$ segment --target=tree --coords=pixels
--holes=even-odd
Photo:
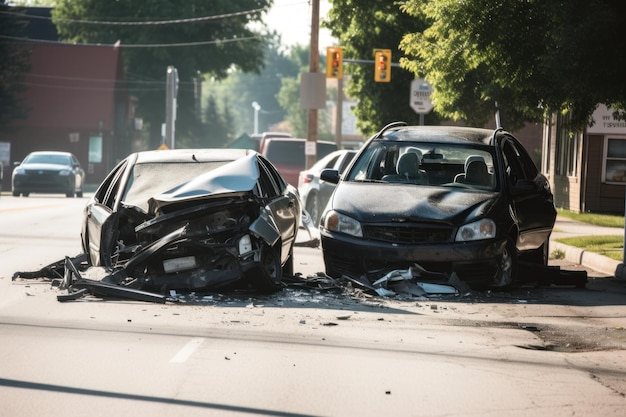
[[[26,90],[23,80],[30,67],[30,51],[24,44],[6,39],[0,39],[0,82],[0,129],[6,129],[13,120],[26,118],[28,109],[21,104],[22,93]],[[7,7],[3,1],[0,5],[0,36],[19,37],[24,37],[27,22],[18,15],[18,9]]]
[[[252,102],[257,102],[261,108],[258,116],[259,128],[260,132],[269,130],[275,124],[283,120],[286,113],[279,103],[277,97],[283,79],[296,77],[299,71],[299,64],[282,50],[280,35],[272,33],[264,37],[263,48],[264,63],[263,68],[259,73],[247,73],[240,70],[232,71],[225,80],[211,80],[205,83],[205,89],[219,100],[228,104],[228,109],[232,116],[237,122],[234,126],[234,133],[238,135],[245,133],[253,133],[254,113]]]
[[[359,101],[354,111],[358,120],[356,125],[366,135],[370,135],[390,122],[399,120],[417,124],[418,117],[410,107],[410,84],[414,77],[413,73],[398,67],[392,67],[391,83],[378,83],[374,81],[374,49],[392,49],[392,61],[398,62],[400,54],[398,46],[404,35],[422,30],[424,26],[421,20],[401,12],[398,3],[385,0],[334,0],[328,18],[324,24],[339,41],[344,50],[344,59],[373,61],[364,65],[348,63],[344,64],[344,77],[349,73],[350,81],[347,85],[347,94]],[[426,119],[431,123],[438,120],[437,115],[429,114]]]
[[[233,67],[246,71],[258,72],[263,64],[263,49],[262,40],[258,33],[250,29],[250,23],[261,22],[262,15],[271,4],[271,0],[216,0],[212,1],[190,0],[183,2],[175,0],[162,0],[147,2],[111,2],[107,0],[59,0],[53,12],[53,19],[61,36],[70,42],[113,44],[119,41],[122,48],[127,79],[131,92],[139,98],[138,112],[150,127],[151,147],[156,147],[160,142],[160,127],[165,118],[165,76],[167,66],[172,65],[177,68],[180,80],[177,112],[179,121],[196,118],[194,88],[196,78],[208,74],[217,79],[225,78]]]
[[[427,23],[427,27],[406,35],[399,46],[408,56],[401,61],[402,66],[418,76],[423,76],[433,85],[435,110],[444,116],[466,120],[473,124],[480,125],[494,114],[496,101],[509,130],[518,127],[525,121],[540,121],[545,112],[569,112],[572,127],[580,129],[586,126],[597,104],[603,103],[623,111],[626,103],[626,55],[622,53],[626,48],[626,39],[622,32],[626,22],[626,3],[618,0],[550,0],[504,1],[482,0],[461,1],[445,0],[408,0],[400,7],[406,14]]]

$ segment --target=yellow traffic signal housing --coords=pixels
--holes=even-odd
[[[391,50],[387,49],[382,49],[380,50],[375,50],[375,82],[391,82]]]
[[[326,74],[327,78],[343,78],[343,49],[340,47],[334,47],[327,47],[326,64]]]

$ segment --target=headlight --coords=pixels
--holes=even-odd
[[[71,172],[70,170],[61,170],[59,173],[59,175],[64,176],[68,176],[72,173]]]
[[[25,174],[25,170],[22,168],[16,168],[13,173],[13,175],[23,175]]]
[[[481,219],[481,220],[461,226],[456,235],[455,241],[470,241],[493,238],[496,236],[496,224],[490,219]]]
[[[358,237],[363,237],[361,226],[359,222],[352,218],[348,216],[339,213],[331,209],[326,215],[324,219],[323,226],[326,229],[330,231],[343,233]]]

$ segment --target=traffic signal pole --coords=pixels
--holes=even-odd
[[[310,58],[310,65],[309,69],[310,73],[314,73],[318,72],[319,66],[319,8],[320,10],[319,0],[312,0],[312,7],[311,31]],[[318,112],[317,108],[308,108],[307,133],[306,144],[317,148],[318,130],[317,132],[318,120]],[[317,155],[306,154],[306,169],[310,168],[317,160]]]

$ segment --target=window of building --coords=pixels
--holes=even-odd
[[[577,156],[578,152],[578,141],[576,136],[568,129],[562,127],[569,121],[569,117],[560,115],[558,119],[556,141],[556,157],[555,166],[557,175],[566,176],[576,176],[577,172],[578,160]]]
[[[607,183],[624,184],[626,183],[626,136],[618,136],[613,135],[609,136],[605,136],[603,168],[603,174],[602,181]]]

